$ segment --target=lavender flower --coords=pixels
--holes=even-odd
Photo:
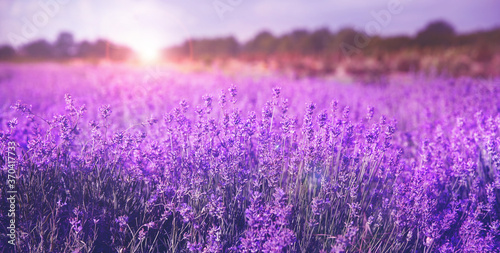
[[[15,66],[4,66],[13,76],[1,84],[31,106],[19,101],[9,110],[0,110],[0,179],[8,185],[14,174],[16,191],[22,192],[17,202],[16,215],[24,219],[15,225],[19,235],[19,250],[51,252],[111,251],[128,252],[145,250],[184,252],[497,252],[499,244],[500,137],[500,89],[496,80],[407,78],[408,86],[391,80],[382,88],[378,85],[342,85],[317,79],[295,80],[274,77],[250,78],[233,78],[205,73],[173,75],[157,82],[141,83],[142,77],[133,71],[102,68],[85,71],[84,79],[71,68],[30,67],[29,72]],[[7,108],[11,98],[0,92],[0,108]],[[29,87],[37,97],[23,91],[30,78],[37,82]],[[146,84],[150,92],[145,96],[135,88]],[[216,107],[210,93],[221,90]],[[235,85],[227,89],[224,84],[238,81],[239,95]],[[91,113],[87,114],[78,101],[85,101]],[[287,91],[271,86],[285,82]],[[113,105],[113,113],[109,105],[99,106],[104,100]],[[164,115],[160,125],[154,115]],[[74,94],[63,96],[68,89]]]
[[[104,105],[100,107],[99,110],[101,114],[101,117],[104,119],[108,118],[110,115],[112,111],[111,112],[110,105]]]

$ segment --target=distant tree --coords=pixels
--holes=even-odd
[[[16,52],[14,48],[9,45],[2,45],[4,46],[0,46],[0,60],[9,60],[15,57],[16,56]]]
[[[165,49],[163,53],[165,57],[170,58],[187,58],[192,56],[197,59],[209,59],[219,57],[233,57],[237,55],[240,51],[240,45],[234,37],[230,36],[230,37],[213,38],[205,39],[196,39],[184,42],[183,44]]]
[[[305,54],[311,52],[313,47],[310,43],[310,35],[308,31],[303,29],[297,29],[299,30],[295,30],[289,35],[291,40],[292,48],[293,52],[297,53],[301,53]]]
[[[275,52],[280,53],[291,53],[293,49],[293,43],[290,35],[286,34],[278,38],[276,38],[275,45]]]
[[[339,53],[340,53],[344,56],[352,56],[360,54],[364,48],[357,46],[361,42],[366,43],[366,41],[357,42],[355,38],[360,38],[363,34],[351,28],[342,28],[337,34],[332,44],[333,48]]]
[[[268,31],[264,31],[259,33],[256,37],[248,42],[245,46],[245,50],[248,52],[254,53],[258,53],[271,54],[275,52],[276,48],[277,41],[275,37],[269,32]]]
[[[87,58],[92,57],[92,47],[93,47],[92,43],[91,43],[87,41],[82,41],[76,45],[76,56],[82,58]]]
[[[229,56],[234,56],[238,54],[240,50],[240,45],[238,41],[232,36],[231,36],[224,39],[223,40],[224,44],[224,48],[225,54],[227,54]]]
[[[102,39],[99,39],[93,44],[92,49],[92,55],[93,55],[98,58],[104,58],[109,57],[109,50],[110,42],[106,40]]]
[[[169,47],[164,49],[162,52],[163,57],[167,59],[175,59],[190,58],[191,56],[191,51],[192,41],[188,40],[181,44],[181,45]]]
[[[336,40],[336,44],[345,43],[354,45],[355,43],[355,36],[360,33],[351,28],[343,28],[337,33]]]
[[[455,31],[452,25],[444,21],[435,21],[430,23],[421,31],[417,35],[416,40],[418,45],[422,47],[443,46],[450,46],[452,43],[455,36]]]
[[[324,53],[327,49],[329,45],[332,41],[332,35],[328,28],[323,28],[314,32],[310,35],[306,50],[308,53],[312,53],[317,54]]]
[[[54,46],[54,50],[56,55],[56,57],[63,58],[68,58],[74,56],[75,56],[76,52],[76,44],[75,46],[74,38],[72,34],[68,32],[61,32],[58,37],[56,41]]]
[[[28,57],[42,59],[48,59],[53,58],[54,54],[54,49],[52,45],[48,42],[47,41],[42,39],[43,40],[38,40],[27,44],[22,47],[22,52]]]
[[[124,61],[128,59],[132,56],[133,52],[131,49],[125,46],[117,45],[110,43],[109,46],[109,59],[113,61]]]
[[[225,57],[236,56],[239,50],[239,44],[234,37],[221,37],[223,38],[205,39],[194,40],[190,42],[193,44],[193,56],[197,58],[202,58]],[[185,53],[189,53],[189,48],[186,48]]]
[[[102,39],[100,39],[93,43],[87,41],[83,41],[75,45],[76,49],[75,56],[86,59],[107,59],[115,61],[122,61],[126,60],[131,57],[133,53],[131,49],[127,47],[119,45],[113,44],[112,42]]]
[[[391,37],[380,39],[377,44],[378,48],[383,51],[393,52],[395,51],[399,51],[405,49],[406,49],[412,45],[412,40],[410,37],[406,36],[394,36],[396,37]]]

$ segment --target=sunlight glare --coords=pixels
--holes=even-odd
[[[153,47],[146,45],[136,49],[136,51],[140,60],[145,63],[152,63],[158,61],[160,57],[160,53],[159,50]]]

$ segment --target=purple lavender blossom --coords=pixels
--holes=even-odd
[[[297,81],[274,77],[232,79],[224,76],[180,74],[147,85],[152,93],[140,97],[136,87],[143,79],[133,71],[116,72],[114,68],[92,69],[83,79],[72,67],[52,69],[46,66],[34,66],[28,72],[12,65],[13,79],[7,84],[13,97],[0,93],[0,175],[2,182],[9,182],[9,170],[15,172],[19,220],[16,224],[20,240],[19,251],[68,252],[75,251],[124,252],[151,249],[156,252],[488,252],[500,251],[500,138],[500,100],[497,80],[453,79],[453,86],[447,79],[411,77],[404,86],[398,81],[391,81],[383,88],[376,85],[340,85],[332,81],[320,80]],[[36,98],[22,90],[27,80],[37,80],[32,93],[44,95]],[[211,95],[220,90],[216,107]],[[102,100],[114,106],[102,106]],[[9,209],[4,200],[0,205]]]

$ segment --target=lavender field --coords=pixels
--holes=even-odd
[[[276,77],[232,77],[216,74],[169,72],[151,76],[146,69],[112,66],[40,65],[0,65],[0,161],[2,186],[10,179],[8,169],[14,167],[16,175],[16,252],[500,252],[500,79],[488,79],[432,77],[415,74],[372,84],[344,84],[313,78],[298,80]],[[7,187],[0,187],[0,249],[10,248],[7,211],[9,207]],[[16,162],[12,164],[7,158],[10,146],[15,146]]]

